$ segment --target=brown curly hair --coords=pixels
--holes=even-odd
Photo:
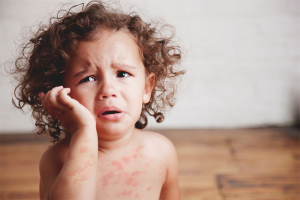
[[[175,69],[181,59],[181,48],[173,42],[174,35],[162,37],[163,27],[171,27],[167,25],[153,27],[150,23],[146,23],[135,13],[126,14],[119,10],[115,10],[108,7],[99,1],[92,1],[85,6],[81,4],[72,7],[68,10],[62,10],[58,12],[57,16],[51,18],[48,25],[40,25],[38,30],[26,45],[22,46],[21,55],[16,59],[13,74],[17,75],[19,83],[16,87],[14,93],[16,100],[12,100],[16,107],[21,109],[27,104],[31,106],[33,116],[38,134],[42,134],[49,133],[54,138],[53,143],[59,141],[61,132],[68,134],[63,128],[58,120],[49,115],[42,105],[38,95],[41,91],[46,93],[54,87],[62,85],[63,76],[69,61],[71,52],[75,51],[80,41],[93,41],[96,31],[100,32],[102,28],[107,28],[115,30],[126,29],[135,37],[136,42],[139,47],[147,74],[153,72],[156,78],[150,101],[143,105],[140,119],[136,122],[135,127],[141,129],[145,128],[148,122],[146,113],[154,117],[157,122],[161,122],[165,119],[163,114],[167,107],[174,107],[174,96],[177,90],[176,78],[185,73],[184,71]],[[80,8],[80,11],[73,10]],[[172,27],[170,32],[173,33]]]

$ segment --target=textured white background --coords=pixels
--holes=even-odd
[[[149,128],[223,128],[252,127],[274,125],[288,125],[294,122],[296,110],[299,106],[300,42],[300,0],[150,0],[141,1],[135,0],[120,1],[125,10],[131,7],[147,19],[154,18],[163,19],[176,27],[178,37],[184,46],[186,55],[182,64],[187,71],[183,79],[181,89],[176,106],[166,115],[166,120],[161,124],[157,124],[151,119]],[[50,14],[54,14],[62,6],[62,2],[74,2],[76,1],[32,0],[0,0],[0,61],[1,65],[0,78],[0,92],[1,96],[0,107],[0,133],[16,133],[32,131],[34,122],[30,117],[30,113],[24,114],[12,106],[11,101],[13,89],[13,83],[10,77],[4,72],[4,62],[16,54],[16,44],[22,42],[22,35],[25,36],[31,26],[37,24],[41,21],[47,21]]]

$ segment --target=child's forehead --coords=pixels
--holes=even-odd
[[[71,67],[73,63],[78,61],[82,62],[89,63],[101,61],[106,57],[104,56],[108,56],[115,59],[115,63],[122,64],[127,64],[122,62],[122,60],[131,60],[128,62],[139,63],[143,63],[142,53],[134,37],[131,32],[125,29],[117,30],[108,29],[104,29],[99,31],[94,35],[92,40],[84,41],[79,42],[78,47],[70,54],[69,67]]]
[[[101,28],[101,29],[94,31],[94,32],[90,38],[91,39],[79,41],[77,48],[73,51],[71,53],[71,57],[73,53],[74,54],[78,54],[83,53],[80,51],[86,51],[86,46],[94,47],[97,46],[98,48],[105,47],[105,48],[109,47],[113,47],[119,45],[124,45],[129,46],[131,50],[135,49],[139,51],[140,55],[142,55],[141,50],[136,39],[132,33],[127,29],[123,28],[119,30],[117,30],[106,28]]]

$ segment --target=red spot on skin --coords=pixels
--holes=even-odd
[[[92,164],[87,160],[84,164],[85,168],[89,167],[87,166],[92,166]]]
[[[108,178],[112,178],[114,175],[114,174],[111,170],[107,176]]]
[[[88,174],[84,174],[80,176],[82,177],[78,180],[82,181],[90,179],[89,178]]]
[[[131,160],[127,157],[125,155],[122,159],[127,165],[130,161]]]
[[[134,171],[132,174],[132,176],[138,176],[142,173],[139,171]]]
[[[106,187],[109,183],[108,179],[103,179],[103,187]]]
[[[85,169],[86,168],[80,167],[78,169],[67,172],[67,176],[70,177],[70,176],[74,176],[78,173],[82,173]]]
[[[82,153],[88,152],[87,151],[88,147],[87,146],[80,149],[81,154]]]
[[[126,171],[124,174],[124,177],[127,177],[129,175]]]
[[[119,170],[123,170],[123,164],[122,166],[121,162],[117,161],[112,161],[112,165],[116,166]]]
[[[132,191],[128,191],[127,194],[129,197],[132,195]]]
[[[147,191],[150,191],[152,188],[153,187],[149,187],[148,186]]]
[[[143,145],[139,145],[136,149],[137,152],[140,152],[142,148],[143,150],[144,146]]]
[[[118,179],[120,180],[122,178],[122,174],[120,174],[122,173],[118,174]]]
[[[136,193],[135,198],[138,198],[139,196],[139,194],[137,194]]]
[[[128,185],[135,186],[135,187],[139,185],[139,184],[135,179],[131,178],[127,178],[125,181],[126,184]]]
[[[70,176],[74,176],[79,173],[79,174],[83,172],[85,170],[90,166],[94,165],[96,163],[93,163],[88,160],[84,162],[84,167],[80,167],[77,169],[67,172],[67,176],[70,177]]]
[[[107,175],[103,176],[100,180],[102,181],[104,187],[106,187],[109,183],[109,179],[110,179],[114,177],[114,174],[111,170]]]
[[[132,190],[128,191],[123,191],[122,194],[124,196],[128,196],[129,198],[132,194]]]
[[[137,154],[134,154],[133,157],[136,158],[137,158]]]
[[[89,179],[88,173],[82,175],[81,176],[79,179],[75,179],[74,182],[75,185],[78,181],[82,182]],[[79,183],[79,185],[80,185],[80,184]]]

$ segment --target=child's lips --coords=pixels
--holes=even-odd
[[[125,112],[124,112],[120,109],[114,106],[109,106],[111,107],[105,107],[100,110],[98,117],[99,117],[106,120],[120,120],[125,114]]]

